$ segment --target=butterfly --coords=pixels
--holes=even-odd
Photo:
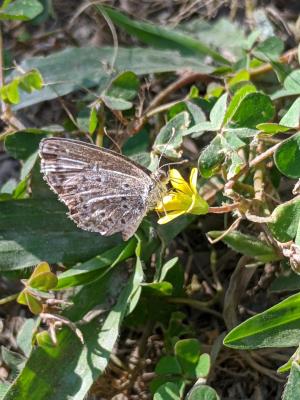
[[[165,172],[160,169],[153,173],[132,160],[113,151],[80,141],[55,137],[43,139],[40,144],[39,153],[41,160],[41,171],[46,181],[59,198],[68,208],[70,217],[81,229],[99,233],[107,237],[120,231],[124,240],[128,240],[136,231],[147,212],[155,208],[166,192],[167,177]]]

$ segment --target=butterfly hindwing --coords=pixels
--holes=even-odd
[[[150,176],[150,172],[139,166],[128,159],[114,152],[81,142],[65,139],[49,138],[43,140],[40,145],[41,169],[48,184],[58,195],[60,200],[67,205],[71,219],[82,229],[97,232],[103,235],[111,235],[117,232],[122,232],[123,238],[126,240],[133,235],[147,211],[147,200],[154,183]]]

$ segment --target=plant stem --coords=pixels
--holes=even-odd
[[[19,293],[17,293],[12,295],[11,295],[4,298],[0,299],[0,305],[2,305],[15,300],[19,295]]]
[[[273,68],[271,64],[270,63],[266,63],[256,68],[250,69],[249,74],[250,72],[250,77],[253,78],[257,76],[262,75],[273,70]],[[291,49],[285,53],[279,58],[279,62],[283,64],[288,64],[293,58],[297,56],[298,52],[298,47]]]
[[[240,203],[232,203],[234,204],[230,204],[217,207],[209,207],[208,212],[208,213],[212,213],[219,214],[227,213],[234,210],[238,208],[239,204]]]
[[[4,86],[5,82],[4,83],[3,65],[3,43],[2,30],[2,26],[0,23],[0,89]],[[4,100],[3,101],[1,96],[1,110],[3,115],[7,114],[8,108],[8,107]]]
[[[244,165],[239,172],[235,175],[226,183],[225,187],[227,190],[232,188],[237,179],[238,179],[248,171],[255,166],[260,163],[267,158],[273,155],[276,150],[280,147],[281,143],[282,142],[280,142],[271,147],[253,159],[247,164]]]
[[[184,304],[201,311],[209,313],[223,320],[223,319],[222,315],[218,312],[208,307],[215,303],[215,298],[211,300],[206,302],[202,302],[198,300],[189,298],[179,297],[171,297],[166,299],[168,303],[179,304]]]

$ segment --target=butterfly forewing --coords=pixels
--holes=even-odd
[[[133,235],[148,210],[148,200],[156,184],[149,171],[130,160],[112,151],[74,140],[55,138],[47,138],[42,141],[40,146],[41,170],[50,187],[58,194],[60,200],[68,206],[70,216],[81,229],[97,232],[103,235],[111,235],[120,231],[125,241]]]

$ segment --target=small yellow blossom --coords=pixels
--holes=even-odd
[[[197,168],[193,168],[190,175],[188,183],[176,169],[171,169],[169,174],[170,182],[172,188],[169,193],[165,196],[155,209],[161,213],[165,213],[165,215],[158,220],[158,224],[164,224],[169,222],[183,214],[193,214],[197,215],[206,214],[209,208],[208,204],[199,194],[196,187],[198,171]]]

